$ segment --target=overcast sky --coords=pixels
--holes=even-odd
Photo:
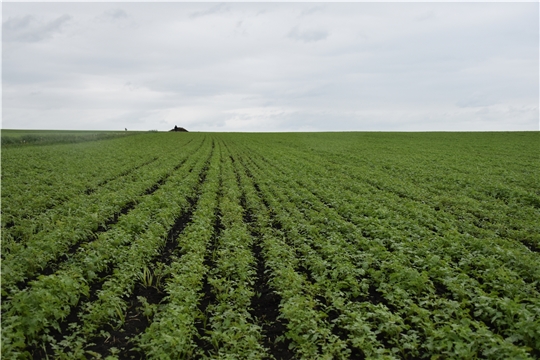
[[[2,3],[2,129],[90,129],[168,130],[176,125],[195,131],[485,131],[539,130],[539,3],[526,3]]]

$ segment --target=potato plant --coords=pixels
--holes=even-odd
[[[2,358],[9,359],[423,359],[534,359],[540,357],[540,173],[537,156],[538,132],[524,133],[312,133],[252,134],[230,133],[145,133],[134,136],[103,138],[79,143],[6,146],[2,150]]]

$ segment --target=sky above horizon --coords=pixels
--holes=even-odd
[[[539,2],[519,3],[155,3],[4,3],[2,7],[2,129],[124,130],[168,130],[177,125],[195,131],[505,131],[539,130]]]

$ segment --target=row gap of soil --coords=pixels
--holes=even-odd
[[[526,239],[522,239],[524,240],[520,240],[519,243],[527,248],[532,252],[536,253],[540,252],[540,244],[536,243],[532,240]]]
[[[262,194],[262,190],[261,190],[259,185],[255,182],[255,178],[249,168],[244,165],[244,167],[246,174],[252,181],[255,190],[259,198],[262,202],[266,209],[271,210],[272,208],[268,201],[267,200]]]
[[[132,293],[126,300],[128,304],[128,310],[126,316],[124,325],[119,329],[115,329],[108,325],[103,328],[111,335],[106,338],[98,338],[94,340],[94,345],[88,348],[90,350],[105,356],[109,355],[113,347],[117,348],[120,352],[119,359],[143,359],[144,355],[135,346],[132,340],[135,336],[144,332],[151,322],[150,317],[144,314],[144,308],[142,300],[151,306],[159,305],[166,296],[163,286],[169,277],[166,275],[158,280],[159,275],[156,269],[170,265],[178,245],[177,239],[187,225],[191,222],[191,218],[194,210],[194,199],[190,199],[190,208],[177,219],[167,235],[167,242],[154,263],[149,266],[149,271],[153,277],[151,285],[147,286],[138,281]]]
[[[84,308],[86,304],[97,300],[97,294],[101,289],[106,278],[112,275],[114,268],[111,266],[108,267],[96,274],[97,281],[93,281],[89,288],[90,297],[84,297],[80,298],[78,304],[72,307],[68,316],[59,323],[59,330],[54,328],[47,328],[46,331],[49,337],[53,339],[54,343],[60,343],[70,332],[70,325],[75,324],[80,327],[81,321],[78,316],[79,312]],[[54,351],[52,347],[52,342],[50,340],[41,347],[36,344],[28,348],[34,360],[46,359],[54,357]]]
[[[336,336],[345,343],[349,341],[350,332],[342,327],[337,320],[342,314],[340,310],[333,307],[331,303],[328,303],[327,298],[321,295],[316,295],[315,299],[317,303],[316,307],[315,307],[317,311],[321,311],[327,314],[327,321],[331,324],[331,330],[332,334]],[[348,359],[357,360],[365,360],[366,356],[364,352],[359,348],[353,346],[348,349],[352,352],[349,355]]]
[[[15,227],[15,223],[14,220],[11,220],[5,224],[4,229],[7,229],[5,230],[12,228],[14,225]]]
[[[48,329],[50,336],[58,343],[63,340],[64,335],[69,333],[70,324],[81,325],[81,320],[78,315],[87,303],[91,303],[98,300],[98,295],[107,277],[113,274],[114,266],[109,266],[95,276],[100,281],[94,281],[90,284],[89,297],[81,298],[76,306],[72,307],[69,315],[59,324],[60,330]],[[159,304],[165,295],[158,286],[144,287],[141,283],[136,283],[134,295],[129,298],[128,314],[126,316],[126,322],[139,322],[139,324],[129,324],[128,328],[135,334],[139,333],[137,329],[144,325],[143,331],[149,325],[148,318],[134,314],[143,306],[137,296],[144,296],[149,304]],[[195,198],[188,198],[189,207],[175,222],[173,226],[169,231],[166,244],[159,258],[164,263],[170,262],[177,244],[175,240],[187,225],[191,219],[198,196],[198,190]],[[107,354],[113,346],[118,348],[118,344],[126,343],[127,353],[133,349],[133,344],[129,343],[125,331],[110,329],[111,336],[104,339],[98,339],[97,343],[88,349],[100,350],[106,348]],[[46,343],[45,350],[36,346],[30,348],[34,359],[41,359],[55,355],[50,343]],[[173,172],[170,172],[163,178],[151,187],[145,191],[145,195],[150,195],[159,189],[159,188]],[[137,204],[135,203],[121,210],[122,214],[126,214]],[[114,221],[106,226],[113,225],[118,221],[120,214],[115,214]],[[183,165],[187,159],[183,159],[175,168],[176,170]],[[203,168],[205,179],[208,165]],[[123,359],[130,359],[133,357],[123,357]],[[139,356],[135,354],[135,358],[143,358]],[[163,278],[162,285],[167,280]],[[102,232],[108,230],[103,227]],[[78,248],[82,244],[76,244]],[[95,238],[98,234],[94,233]]]
[[[278,318],[280,314],[280,304],[282,300],[281,296],[274,291],[269,285],[270,279],[264,260],[262,253],[262,249],[259,243],[255,242],[252,249],[256,262],[257,275],[254,287],[255,296],[251,302],[251,309],[250,313],[254,319],[256,319],[262,329],[263,345],[275,359],[279,360],[294,359],[294,354],[289,348],[291,340],[284,337],[287,330],[288,320]],[[278,342],[278,338],[284,339]]]

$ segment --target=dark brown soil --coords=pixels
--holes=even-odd
[[[250,313],[262,327],[263,342],[263,346],[269,350],[270,354],[278,360],[292,359],[294,355],[289,348],[290,340],[285,338],[283,341],[277,342],[278,337],[283,337],[287,329],[287,321],[283,319],[278,319],[280,313],[279,306],[281,302],[281,298],[269,285],[269,277],[264,262],[261,251],[261,247],[256,243],[253,248],[253,252],[257,262],[257,277],[254,286],[254,292],[259,295],[252,299]]]
[[[104,329],[109,332],[110,336],[106,338],[101,337],[93,341],[95,345],[90,346],[88,350],[101,354],[105,357],[111,353],[111,349],[115,348],[119,350],[119,359],[143,359],[146,357],[134,346],[133,339],[136,335],[144,332],[150,323],[149,318],[146,317],[141,310],[143,305],[138,298],[140,296],[144,297],[149,304],[153,305],[158,304],[162,301],[166,294],[158,290],[154,287],[144,287],[140,284],[137,284],[135,290],[128,300],[129,304],[125,322],[121,328],[116,330],[108,326]]]

